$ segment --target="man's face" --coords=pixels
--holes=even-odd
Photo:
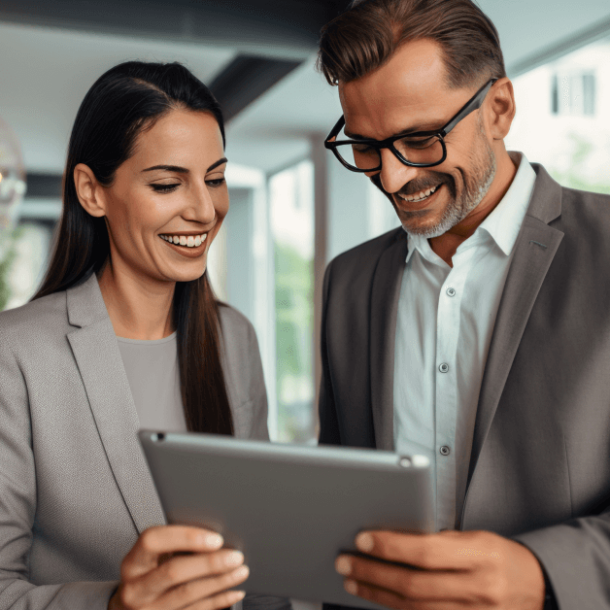
[[[442,128],[471,97],[482,82],[469,89],[451,89],[448,85],[440,46],[432,40],[424,39],[405,44],[379,69],[357,80],[339,84],[339,93],[346,121],[345,132],[350,135],[381,140],[406,131],[428,131]],[[411,234],[418,234],[429,238],[441,235],[466,218],[484,198],[494,179],[496,171],[496,159],[485,131],[481,109],[467,116],[446,136],[447,158],[442,164],[429,168],[418,168],[406,166],[388,149],[381,150],[382,168],[380,172],[367,175],[392,198],[393,204],[404,228]]]

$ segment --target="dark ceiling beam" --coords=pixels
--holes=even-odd
[[[245,54],[298,59],[303,59],[315,51],[321,27],[347,5],[347,0],[173,0],[169,3],[165,0],[1,0],[0,5],[0,21],[65,28],[74,30],[204,44],[229,48]]]
[[[229,63],[221,73],[217,75],[209,86],[222,108],[225,120],[230,120],[302,63],[300,61],[275,59],[242,55],[238,55],[233,61]]]

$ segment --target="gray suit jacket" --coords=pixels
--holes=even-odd
[[[461,529],[484,529],[517,539],[533,551],[547,571],[561,610],[598,610],[610,607],[610,197],[562,188],[540,166],[534,165],[538,178],[516,246],[498,312],[480,393]],[[393,364],[397,307],[407,248],[406,236],[400,228],[341,255],[330,264],[325,275],[322,337],[323,376],[320,395],[320,443],[393,450]]]
[[[164,515],[136,436],[138,419],[114,332],[95,275],[79,286],[41,298],[20,308],[0,313],[0,610],[104,610],[117,583],[121,561],[145,528],[164,523]],[[268,439],[266,394],[256,336],[251,325],[241,314],[227,306],[219,307],[222,333],[221,355],[237,438]],[[252,607],[287,607],[286,600],[249,596],[243,603]]]

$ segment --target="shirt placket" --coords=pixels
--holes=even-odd
[[[454,258],[454,265],[441,286],[438,299],[436,349],[435,438],[436,476],[436,508],[438,529],[453,529],[455,522],[456,466],[458,457],[454,449],[456,438],[456,430],[459,406],[459,396],[456,373],[459,364],[458,353],[461,310],[467,274],[468,262],[471,257],[465,253],[459,257]]]

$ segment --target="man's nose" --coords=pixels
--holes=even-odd
[[[395,193],[401,189],[404,185],[415,178],[421,170],[415,167],[405,165],[388,149],[382,149],[380,152],[381,155],[382,167],[379,174],[382,186],[387,193]]]

